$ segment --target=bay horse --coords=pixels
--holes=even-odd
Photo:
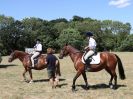
[[[29,83],[32,83],[33,81],[32,73],[32,69],[37,70],[41,70],[47,68],[47,64],[45,63],[46,59],[46,55],[42,55],[42,53],[38,58],[38,63],[34,65],[36,66],[33,68],[29,67],[31,66],[31,58],[30,60],[31,55],[25,52],[16,50],[12,52],[9,57],[8,62],[11,62],[16,59],[19,59],[22,63],[24,67],[24,71],[23,74],[24,81],[28,81],[27,80],[25,75],[28,70],[30,76],[30,80]],[[56,75],[59,76],[61,75],[60,70],[60,65],[59,61],[57,65],[56,68],[57,66],[56,71]]]
[[[117,88],[117,76],[115,71],[117,63],[118,63],[118,68],[120,77],[122,80],[125,79],[125,75],[123,66],[120,58],[115,54],[107,52],[101,52],[100,55],[100,63],[98,64],[90,64],[90,72],[97,72],[103,69],[105,69],[111,76],[111,80],[110,78],[109,84],[110,88],[115,89]],[[77,72],[74,78],[73,77],[72,91],[75,91],[75,83],[78,77],[82,74],[84,80],[86,85],[87,90],[89,87],[86,75],[85,68],[85,67],[81,60],[82,60],[82,58],[83,52],[81,52],[75,48],[70,45],[65,45],[61,51],[60,50],[59,58],[61,59],[65,56],[69,55],[72,60],[74,64],[74,66]],[[114,78],[114,86],[112,82],[112,81]]]

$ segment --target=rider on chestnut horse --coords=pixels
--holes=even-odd
[[[85,47],[85,52],[82,57],[82,61],[85,65],[85,71],[89,71],[90,69],[90,61],[92,60],[89,60],[90,57],[94,55],[97,43],[96,45],[96,43],[95,39],[93,37],[93,33],[91,32],[87,32],[86,34],[88,41],[88,46]]]
[[[42,45],[40,39],[37,39],[36,41],[36,45],[34,47],[35,52],[31,57],[31,67],[35,68],[34,67],[34,58],[35,58],[41,54],[42,50]]]

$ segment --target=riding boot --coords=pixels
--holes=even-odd
[[[90,69],[90,65],[85,64],[85,71],[88,72],[89,72],[91,68]]]
[[[90,71],[91,67],[90,69],[90,61],[92,60],[88,59],[85,61],[85,70],[86,72]]]

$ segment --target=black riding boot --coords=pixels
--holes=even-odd
[[[90,71],[91,67],[90,69],[90,64],[91,60],[89,59],[88,59],[84,62],[86,63],[85,66],[85,70],[86,72]]]

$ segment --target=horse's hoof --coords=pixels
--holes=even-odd
[[[52,86],[52,89],[56,89],[56,86]]]
[[[76,89],[72,88],[72,92],[76,92]]]
[[[113,88],[115,91],[118,87],[117,86],[113,86]]]
[[[91,88],[88,86],[86,86],[85,90],[89,90]]]
[[[72,91],[75,92],[76,91],[75,88],[76,88],[73,84],[72,87]]]
[[[28,83],[32,84],[33,82],[33,80],[32,80]]]
[[[110,85],[110,88],[113,89],[113,85]]]

